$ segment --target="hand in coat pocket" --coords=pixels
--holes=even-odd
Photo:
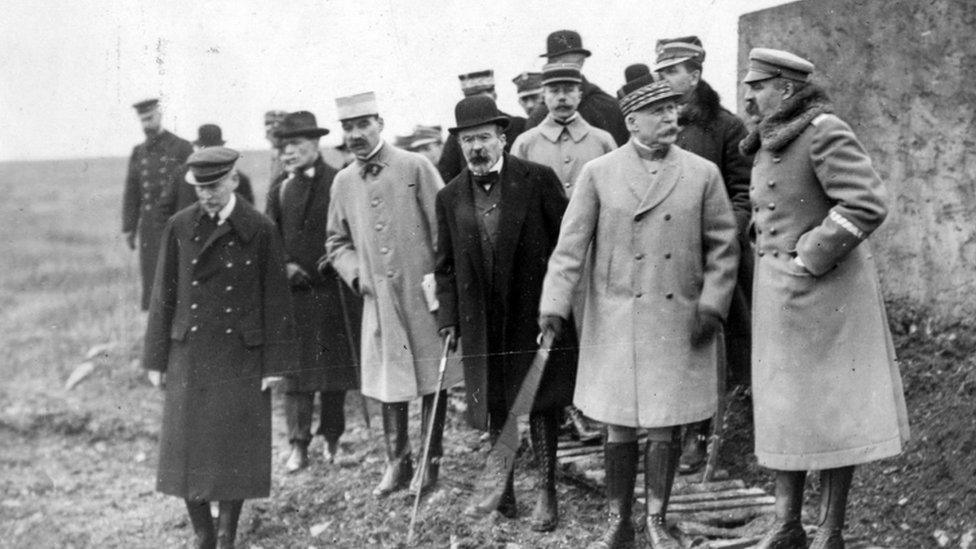
[[[691,334],[691,343],[693,347],[700,347],[710,342],[713,337],[722,329],[723,323],[721,319],[713,313],[700,311],[696,313],[695,322]]]

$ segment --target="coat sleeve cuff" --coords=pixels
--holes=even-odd
[[[797,243],[796,252],[808,271],[815,276],[823,275],[840,262],[867,237],[867,234],[835,210],[831,210],[827,218],[818,226],[800,237]]]

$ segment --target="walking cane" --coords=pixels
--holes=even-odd
[[[362,387],[360,375],[360,369],[362,366],[359,361],[351,324],[346,303],[345,303],[343,282],[340,278],[336,277],[337,288],[339,293],[338,295],[344,322],[346,336],[352,357],[354,363],[356,367],[357,379],[357,384],[360,389],[360,406],[368,434],[371,429],[371,421],[366,401],[366,397],[361,394]]]
[[[444,347],[441,356],[439,365],[437,389],[435,393],[433,405],[426,431],[427,436],[424,442],[424,447],[418,477],[422,481],[418,483],[410,522],[408,532],[407,545],[413,544],[414,530],[422,493],[423,480],[426,474],[431,443],[440,398],[443,386],[448,354],[453,337],[449,335],[444,338]]]

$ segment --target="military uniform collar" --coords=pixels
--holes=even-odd
[[[582,119],[577,110],[573,118],[568,124],[564,125],[555,121],[551,112],[539,126],[541,134],[553,143],[557,142],[563,131],[566,131],[574,142],[579,143],[589,133],[590,125]]]
[[[233,206],[226,218],[226,221],[240,237],[243,242],[247,242],[251,240],[258,228],[258,219],[252,214],[253,210],[242,200],[238,200],[235,194],[227,205],[230,205],[233,201]],[[196,204],[197,210],[195,218],[198,222],[203,216],[208,215],[206,211],[199,203]],[[223,210],[217,214],[220,215]]]

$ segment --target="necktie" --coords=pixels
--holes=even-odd
[[[483,187],[489,187],[495,183],[499,180],[499,173],[493,171],[483,175],[472,174],[473,182]]]
[[[381,163],[369,161],[365,161],[360,171],[361,178],[365,179],[368,174],[373,176],[377,176],[382,170],[384,166]]]

